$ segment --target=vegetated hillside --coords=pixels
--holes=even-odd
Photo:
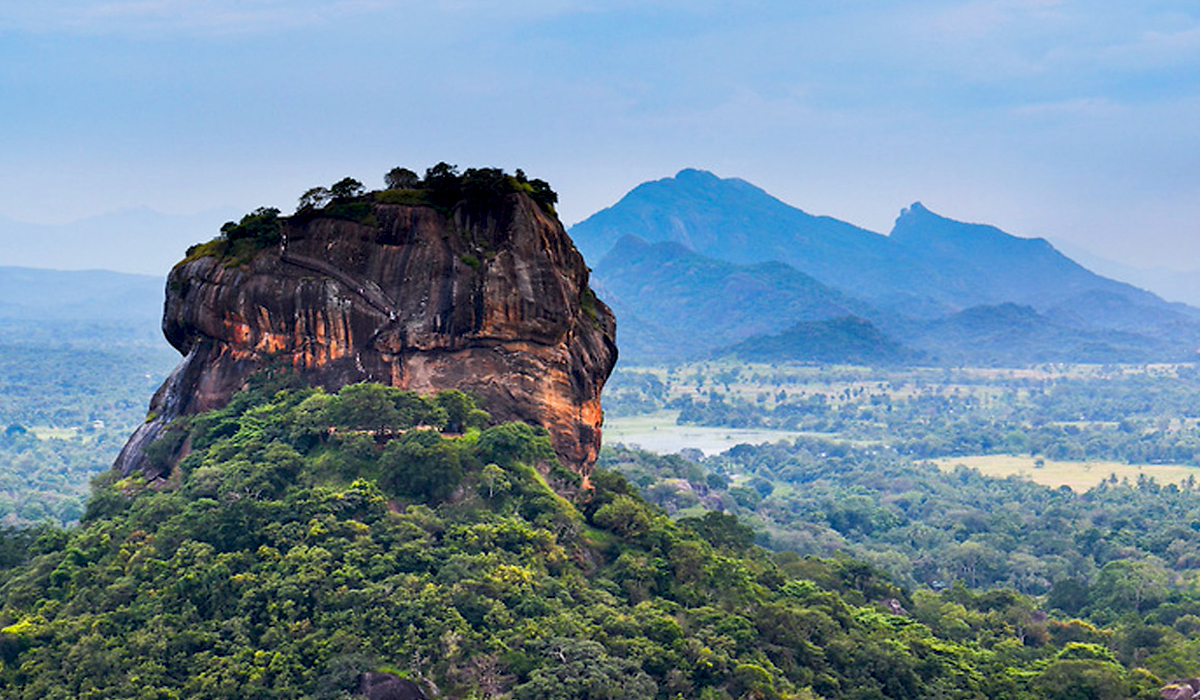
[[[1019,238],[992,226],[959,222],[935,214],[917,202],[902,212],[888,237],[825,217],[815,217],[785,204],[743,180],[719,178],[703,171],[684,170],[675,177],[642,184],[616,204],[571,227],[571,233],[597,269],[597,285],[609,287],[612,272],[623,268],[603,256],[622,252],[617,243],[623,236],[634,235],[650,243],[673,242],[698,254],[743,265],[779,260],[860,302],[855,314],[868,318],[892,337],[907,343],[923,333],[929,357],[953,356],[964,362],[977,361],[962,351],[988,341],[994,327],[960,343],[949,337],[945,352],[935,344],[941,336],[921,323],[939,320],[974,307],[1014,304],[1031,307],[1060,327],[1052,333],[1044,328],[1038,343],[1024,329],[1013,329],[1016,336],[1026,336],[1000,361],[1027,364],[1045,356],[1063,357],[1062,349],[1081,350],[1085,355],[1065,358],[1078,361],[1105,355],[1127,361],[1140,361],[1149,356],[1170,362],[1191,355],[1200,344],[1200,311],[1186,305],[1169,303],[1144,290],[1094,274],[1058,252],[1046,240]],[[721,320],[723,330],[751,326],[754,312],[743,315],[732,304]],[[671,294],[678,300],[690,295],[703,299],[713,294],[708,287],[677,285]],[[782,325],[756,332],[772,333],[805,318],[779,313]],[[655,271],[642,264],[642,279],[655,280]],[[650,344],[638,337],[636,349]],[[652,282],[643,285],[648,292],[656,291]],[[638,315],[650,327],[659,325]],[[1141,336],[1107,335],[1114,332]]]
[[[858,364],[863,365],[889,365],[908,360],[920,359],[919,355],[889,338],[868,321],[854,316],[843,316],[826,320],[800,322],[775,335],[757,335],[718,351],[717,356],[730,355],[749,362],[780,362],[791,361]]]
[[[671,241],[651,245],[630,235],[620,240],[593,272],[601,295],[607,299],[621,318],[617,337],[623,356],[640,361],[704,355],[707,351],[753,335],[781,330],[797,320],[815,320],[866,312],[870,308],[781,263],[739,265],[699,255]]]
[[[1165,339],[1124,331],[1092,327],[1091,329],[1070,326],[1037,312],[1033,307],[1007,303],[994,306],[973,307],[942,319],[897,325],[896,335],[910,346],[924,351],[929,359],[946,364],[1009,367],[1048,362],[1100,363],[1143,362],[1168,360],[1187,361],[1194,355],[1194,349],[1184,348]]]
[[[145,419],[146,397],[170,370],[175,358],[166,348],[124,347],[97,343],[90,347],[54,346],[0,343],[0,525],[28,525],[47,520],[61,524],[75,521],[82,515],[90,477],[109,468],[128,434]]]
[[[1195,478],[1181,485],[1163,485],[1145,473],[1137,482],[1103,479],[1096,488],[1078,491],[1041,485],[1017,477],[991,478],[962,465],[949,472],[900,450],[819,438],[801,438],[792,441],[740,446],[690,465],[618,446],[607,452],[603,463],[643,487],[650,500],[680,515],[697,515],[713,508],[736,514],[760,531],[760,540],[777,548],[824,556],[844,550],[887,571],[907,586],[939,588],[961,578],[969,587],[1010,587],[1031,595],[1046,595],[1064,580],[1094,585],[1104,568],[1117,561],[1136,561],[1154,568],[1161,587],[1157,602],[1166,602],[1172,592],[1190,591],[1188,582],[1200,569],[1200,536],[1189,524],[1200,517],[1200,497]],[[1066,611],[1076,615],[1086,606],[1097,623],[1107,624],[1134,607],[1132,600],[1080,602]]]
[[[431,697],[536,699],[697,698],[1069,698],[1076,688],[1100,684],[1111,698],[1151,694],[1161,679],[1123,665],[1104,644],[1107,632],[1076,621],[1046,619],[1033,600],[1012,591],[977,593],[961,588],[909,596],[860,561],[775,555],[750,545],[750,530],[720,512],[674,523],[614,473],[596,470],[589,490],[555,462],[546,432],[518,423],[476,428],[481,417],[456,391],[425,398],[383,385],[353,384],[334,394],[291,385],[287,376],[264,377],[222,409],[175,423],[174,434],[194,447],[168,488],[148,489],[139,475],[98,484],[83,525],[69,533],[46,528],[5,536],[0,577],[0,683],[6,697],[349,698],[365,669],[392,669],[417,681]]]

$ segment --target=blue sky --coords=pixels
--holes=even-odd
[[[377,188],[386,169],[401,164],[419,171],[441,159],[466,166],[519,168],[553,183],[568,225],[610,204],[638,183],[693,166],[749,180],[795,206],[886,232],[901,208],[917,200],[952,218],[993,223],[1016,235],[1049,237],[1128,264],[1200,269],[1200,6],[1193,0],[1013,0],[939,1],[512,0],[502,3],[477,0],[0,0],[0,218],[55,224],[137,206],[180,215],[231,206],[243,211],[266,204],[290,211],[303,190],[351,175]]]

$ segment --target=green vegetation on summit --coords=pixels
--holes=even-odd
[[[313,187],[300,196],[297,210],[291,219],[298,223],[320,216],[379,226],[371,203],[430,206],[447,215],[459,204],[477,210],[495,207],[504,195],[517,192],[525,193],[547,213],[553,215],[558,196],[543,179],[529,179],[519,168],[513,176],[498,168],[469,168],[460,173],[456,166],[442,162],[426,170],[423,179],[407,168],[395,167],[384,176],[387,189],[369,192],[359,180],[347,177],[327,187]],[[237,222],[229,221],[221,227],[221,236],[211,241],[190,247],[187,252],[188,258],[209,255],[224,258],[234,264],[244,264],[255,251],[280,242],[282,234],[279,208],[261,207],[245,215]]]

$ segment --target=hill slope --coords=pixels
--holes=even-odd
[[[744,266],[700,255],[673,241],[650,244],[632,235],[622,238],[593,271],[598,292],[619,314],[618,343],[624,356],[638,361],[704,355],[708,350],[733,343],[748,336],[778,331],[797,321],[823,319],[871,312],[869,307],[778,261]]]
[[[735,356],[745,361],[766,363],[792,361],[864,364],[868,365],[891,364],[906,360],[919,359],[917,354],[906,350],[898,343],[888,337],[868,321],[852,316],[845,316],[832,319],[800,322],[775,335],[751,337],[719,352]]]
[[[67,271],[16,267],[0,267],[0,319],[73,320],[127,320],[157,324],[161,316],[164,279],[160,277],[113,272],[104,270]]]
[[[1143,362],[1167,359],[1184,361],[1189,358],[1182,349],[1162,340],[1139,334],[1101,328],[1092,330],[1069,326],[1039,313],[1031,307],[1007,303],[973,307],[942,319],[909,325],[899,336],[910,346],[928,353],[930,358],[947,364],[969,364],[983,366],[1014,366],[1031,363],[1052,362],[1112,363],[1117,362]]]

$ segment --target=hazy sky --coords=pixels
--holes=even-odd
[[[795,206],[887,233],[898,210],[916,200],[952,218],[993,223],[1014,234],[1066,241],[1129,264],[1200,268],[1200,4],[1193,0],[762,1],[682,0],[422,0],[0,0],[0,216],[29,222],[58,223],[134,206],[183,215],[230,204],[244,211],[265,204],[291,211],[302,190],[350,175],[378,188],[387,169],[401,164],[419,171],[440,160],[468,166],[519,168],[550,181],[560,195],[560,214],[569,225],[610,204],[638,183],[693,166],[749,180]]]

